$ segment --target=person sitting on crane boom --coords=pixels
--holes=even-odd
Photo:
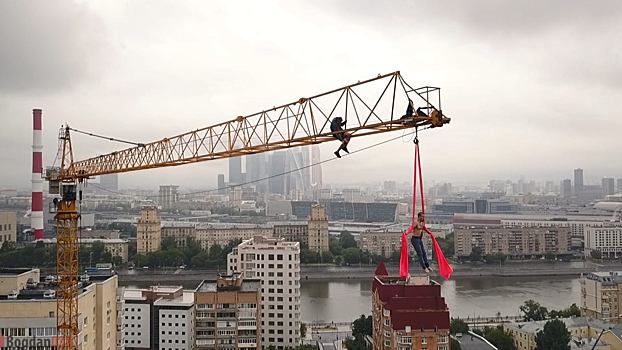
[[[330,128],[331,132],[342,131],[334,134],[332,136],[341,141],[341,144],[337,151],[333,153],[339,158],[341,159],[340,150],[344,150],[347,153],[349,153],[347,146],[350,140],[351,136],[349,133],[343,132],[342,126],[346,125],[347,120],[342,120],[342,118],[338,116],[333,119],[331,123]]]

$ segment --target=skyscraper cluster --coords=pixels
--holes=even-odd
[[[272,193],[286,195],[295,190],[305,192],[317,188],[321,188],[322,180],[321,165],[311,167],[311,164],[319,162],[319,150],[316,146],[312,146],[310,155],[309,148],[302,147],[267,153],[252,154],[244,157],[245,171],[243,171],[242,157],[229,158],[229,185],[235,184],[250,183],[259,193]]]

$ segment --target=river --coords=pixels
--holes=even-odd
[[[509,277],[503,278],[484,277],[441,281],[442,293],[446,300],[452,317],[493,317],[499,312],[503,315],[517,316],[519,306],[529,299],[536,300],[549,309],[563,309],[574,303],[580,304],[580,289],[579,278],[573,277]],[[349,322],[363,314],[371,314],[371,281],[325,281],[301,281],[301,315],[303,321],[309,323],[317,320],[327,322]],[[128,281],[119,284],[134,288],[148,288],[150,283],[139,283]],[[184,281],[179,283],[167,282],[167,284],[183,285],[186,289],[195,289],[199,282]]]

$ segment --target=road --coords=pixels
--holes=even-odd
[[[461,337],[457,338],[459,342],[461,345],[461,349],[466,350],[492,350],[492,347],[483,341],[475,337],[473,337],[467,334],[466,334]]]
[[[341,330],[337,331],[320,331],[319,333],[313,332],[312,336],[315,341],[321,342],[325,350],[335,350],[334,342],[338,340],[342,340],[351,335],[351,331]]]

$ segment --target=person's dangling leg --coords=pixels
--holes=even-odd
[[[425,246],[421,237],[419,240],[418,238],[418,242],[420,245],[421,254],[422,266],[426,272],[430,272],[431,270],[428,263],[427,256],[425,250]]]
[[[351,135],[347,133],[344,133],[343,137],[343,141],[341,146],[340,149],[343,149],[346,153],[350,153],[349,152],[347,148],[348,145],[351,137]]]
[[[419,262],[422,268],[425,270],[427,269],[425,257],[425,251],[422,250],[421,239],[422,238],[412,237],[411,242],[415,249],[418,259]]]

